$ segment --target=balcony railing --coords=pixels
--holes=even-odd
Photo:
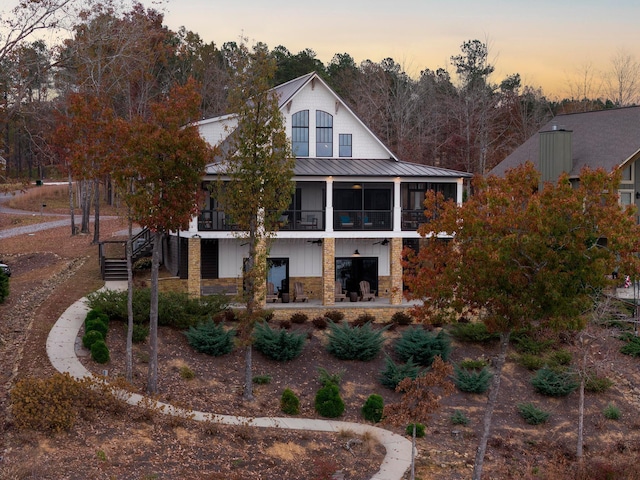
[[[286,211],[280,216],[279,225],[279,230],[296,231],[320,231],[324,230],[324,212],[320,210],[299,210],[295,211]],[[198,220],[198,231],[237,231],[239,228],[230,216],[225,214],[222,210],[201,210]]]
[[[402,210],[402,216],[401,227],[403,231],[413,231],[417,230],[420,224],[426,223],[427,220],[424,214],[424,208],[419,210]]]
[[[341,210],[334,212],[334,230],[338,231],[351,230],[393,230],[392,214],[391,210]]]

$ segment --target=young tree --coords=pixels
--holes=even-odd
[[[441,197],[429,192],[425,202],[425,215],[431,220],[419,229],[425,243],[419,252],[407,252],[405,264],[409,298],[425,300],[413,313],[428,322],[438,318],[449,322],[463,313],[475,316],[491,330],[500,334],[500,348],[484,420],[484,429],[477,452],[473,479],[480,477],[510,335],[515,329],[553,327],[559,329],[580,329],[583,325],[583,314],[593,306],[592,298],[609,284],[608,276],[617,265],[632,262],[639,231],[635,221],[633,208],[621,209],[618,203],[617,188],[619,175],[583,169],[578,186],[573,186],[565,174],[555,184],[547,183],[539,190],[539,175],[531,163],[506,172],[505,177],[475,178],[474,195],[464,204],[445,203]]]
[[[199,117],[200,97],[197,93],[198,86],[191,80],[186,85],[173,88],[165,98],[151,104],[151,113],[149,117],[136,117],[130,122],[121,122],[121,128],[126,138],[119,164],[114,166],[114,174],[119,178],[121,185],[129,183],[130,188],[124,191],[125,199],[134,220],[143,227],[149,228],[154,234],[151,276],[151,300],[150,313],[148,393],[157,393],[158,389],[158,280],[162,237],[169,232],[186,229],[189,221],[198,211],[197,195],[199,182],[202,177],[206,163],[211,159],[210,149],[201,137],[197,128],[188,124]]]
[[[248,239],[249,253],[244,272],[246,307],[245,317],[240,328],[240,337],[246,348],[245,382],[244,399],[252,400],[252,334],[255,317],[264,294],[264,285],[266,274],[267,240],[278,227],[278,220],[281,214],[289,205],[295,186],[292,181],[294,162],[277,96],[270,88],[276,65],[264,45],[257,45],[250,53],[243,44],[235,52],[234,65],[236,69],[235,87],[230,93],[229,102],[230,110],[237,114],[237,125],[229,137],[229,146],[223,160],[224,175],[229,181],[217,183],[217,196],[226,214],[231,216],[239,227],[240,235]]]

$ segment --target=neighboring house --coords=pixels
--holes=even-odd
[[[640,119],[640,107],[621,108],[556,116],[489,173],[501,176],[508,170],[531,160],[541,174],[543,181],[554,181],[565,171],[573,181],[578,181],[581,169],[586,166],[592,169],[602,167],[609,173],[615,169],[622,169],[622,177],[619,189],[620,202],[623,206],[633,203],[640,208]]]
[[[448,198],[462,203],[464,180],[472,175],[451,170],[400,161],[371,131],[317,74],[312,73],[275,87],[296,158],[293,181],[297,184],[289,208],[282,216],[282,222],[269,251],[268,280],[282,296],[293,299],[295,282],[302,283],[305,295],[326,305],[334,304],[337,280],[346,292],[358,292],[360,281],[368,280],[371,290],[391,304],[402,303],[402,281],[401,252],[404,245],[417,246],[419,237],[416,229],[424,220],[422,201],[428,188],[440,191]],[[193,219],[188,230],[169,237],[164,249],[165,265],[173,274],[187,280],[187,289],[193,296],[205,291],[236,290],[242,287],[243,260],[248,254],[247,240],[234,236],[235,226],[205,187],[224,173],[217,162],[207,165],[202,187],[207,200],[199,216]],[[203,137],[212,145],[225,145],[224,140],[236,122],[233,115],[228,115],[200,121],[198,126]]]

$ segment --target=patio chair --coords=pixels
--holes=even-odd
[[[302,283],[300,282],[294,282],[294,296],[293,301],[296,302],[304,302],[308,300],[308,296],[304,294],[304,287]]]
[[[344,228],[350,228],[354,227],[354,223],[350,216],[348,215],[340,215],[339,220],[340,218],[340,226]]]
[[[346,295],[347,291],[342,288],[342,285],[340,281],[335,281],[335,302],[342,301],[346,300]]]
[[[371,300],[375,300],[376,290],[372,290],[370,289],[370,285],[368,281],[362,281],[359,283],[361,298],[362,301],[366,300],[371,301]]]
[[[273,283],[269,282],[267,282],[267,288],[266,301],[267,303],[271,302],[274,303],[278,302],[279,298],[277,292],[276,294],[275,289]]]

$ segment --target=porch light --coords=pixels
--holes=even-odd
[[[355,257],[359,257],[360,255],[359,251],[357,250],[359,249],[356,249],[353,255]]]

